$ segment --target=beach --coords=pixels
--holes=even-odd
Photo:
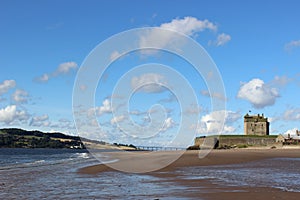
[[[183,199],[277,199],[298,199],[300,196],[300,187],[298,188],[294,185],[289,188],[283,182],[286,176],[281,177],[277,175],[282,172],[282,174],[289,173],[289,178],[297,180],[300,174],[299,163],[300,153],[300,149],[231,149],[229,150],[212,150],[206,157],[199,159],[198,155],[199,151],[187,151],[177,160],[161,169],[151,172],[141,173],[140,175],[148,175],[159,178],[154,181],[164,182],[168,185],[173,185],[182,186],[183,190],[171,191],[169,193],[170,196],[177,196]],[[108,173],[123,173],[113,168],[119,167],[120,163],[116,163],[107,165],[102,164],[85,167],[78,170],[79,174],[97,175]],[[139,165],[143,166],[143,160],[131,160],[127,155],[122,152],[115,152],[114,156],[120,158],[123,156],[128,158],[122,160],[120,165]],[[172,157],[177,152],[157,152],[153,161],[158,162],[162,162],[170,156]],[[231,177],[236,172],[243,172],[245,177],[252,180],[249,182],[242,180],[236,183],[234,179],[238,180],[242,175],[235,176],[238,178]],[[217,180],[219,178],[205,175],[210,173],[213,175],[218,173],[228,179],[233,179],[229,182]],[[276,173],[279,182],[275,184],[273,178],[268,180],[268,177],[272,177],[272,172]],[[143,157],[147,157],[148,152],[137,152]],[[168,187],[165,187],[166,194],[168,194]],[[291,172],[290,165],[294,166]],[[153,196],[154,199],[160,197]],[[157,158],[161,156],[161,160]]]
[[[158,199],[162,200],[187,199],[199,199],[203,200],[212,199],[299,199],[300,192],[299,185],[300,169],[299,171],[300,162],[299,149],[245,149],[213,150],[205,157],[199,160],[198,151],[180,152],[176,151],[144,152],[130,152],[100,151],[102,165],[91,153],[85,150],[57,149],[9,149],[1,148],[0,153],[0,199],[112,199]],[[140,173],[131,173],[113,169],[112,167],[128,170],[139,170]],[[165,166],[158,170],[145,172],[141,169],[155,168]],[[175,162],[169,163],[173,159],[182,154]]]

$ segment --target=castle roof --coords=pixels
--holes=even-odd
[[[268,122],[268,118],[265,118],[263,113],[261,116],[260,114],[256,115],[250,115],[247,113],[244,117],[244,121],[247,122]]]

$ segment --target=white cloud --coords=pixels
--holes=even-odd
[[[22,110],[18,110],[16,105],[10,105],[4,108],[0,109],[0,122],[2,122],[8,125],[12,124],[13,122],[20,121],[24,121],[28,120],[29,116],[26,112],[27,111]]]
[[[164,23],[159,26],[159,28],[167,29],[179,32],[185,34],[189,36],[193,36],[197,33],[206,30],[216,31],[217,30],[217,26],[213,23],[206,19],[204,20],[198,20],[197,18],[188,16],[181,19],[174,19],[170,22],[168,23]],[[166,47],[168,45],[173,45],[173,43],[183,42],[179,41],[177,37],[173,34],[168,32],[163,32],[159,30],[155,29],[154,29],[145,34],[140,37],[140,42],[139,42],[141,47],[150,46],[154,46],[162,48]]]
[[[81,91],[85,91],[87,88],[87,86],[83,84],[79,86],[79,87]]]
[[[111,103],[108,99],[106,99],[103,101],[103,105],[99,107],[97,107],[96,112],[99,116],[100,115],[104,113],[107,113],[112,112]]]
[[[144,74],[138,77],[133,77],[131,81],[131,85],[132,89],[139,89],[139,91],[142,91],[148,93],[159,93],[165,91],[166,88],[162,87],[162,85],[166,85],[166,82],[165,77],[159,74],[151,73],[146,73],[148,74]]]
[[[111,103],[109,99],[105,99],[102,103],[102,106],[97,107],[89,109],[88,112],[88,116],[93,116],[95,112],[96,116],[100,116],[106,113],[110,113],[112,112]]]
[[[169,129],[174,127],[175,125],[175,123],[171,117],[167,117],[169,118],[165,119],[163,127],[159,130],[162,131],[163,131],[163,132],[168,130]]]
[[[248,101],[256,108],[264,108],[264,107],[273,105],[278,97],[280,96],[278,91],[276,88],[268,86],[269,85],[265,84],[263,80],[257,79],[253,79],[247,83],[243,83],[241,86],[237,96],[239,98],[244,99]]]
[[[181,19],[174,19],[170,22],[168,23],[164,23],[160,25],[160,28],[168,29],[183,33],[189,36],[193,36],[196,32],[200,32],[206,30],[206,29],[210,30],[215,31],[217,30],[217,26],[208,20],[207,19],[203,20],[198,20],[197,18],[188,16]]]
[[[116,116],[112,118],[110,122],[111,122],[112,125],[117,124],[120,122],[124,121],[126,118],[124,115],[119,115],[121,116]]]
[[[54,128],[55,128],[66,129],[64,130],[71,132],[69,131],[73,132],[72,131],[74,132],[75,126],[73,122],[67,119],[61,118],[63,119],[59,119],[58,122],[52,123],[50,125],[50,121],[49,123],[49,127]]]
[[[35,78],[36,81],[41,82],[48,82],[49,80],[49,79],[62,75],[67,74],[73,70],[76,70],[78,67],[77,63],[73,62],[64,62],[66,63],[61,63],[54,72],[50,73],[46,73],[39,77]]]
[[[213,93],[208,93],[210,92],[206,90],[202,90],[201,93],[204,97],[205,96],[212,98],[215,98],[221,100],[226,101],[227,99],[223,94],[215,92]]]
[[[77,63],[73,62],[64,62],[66,63],[61,63],[58,67],[54,73],[54,75],[66,74],[70,72],[72,70],[78,69],[76,68],[78,67]]]
[[[185,114],[200,114],[198,113],[203,112],[203,108],[200,106],[196,104],[194,105],[190,105],[187,109],[183,111]]]
[[[43,115],[37,116],[32,117],[29,123],[29,126],[42,127],[46,128],[44,127],[52,128],[53,130],[55,129],[56,131],[51,131],[54,132],[66,132],[70,133],[75,131],[75,127],[74,123],[70,120],[62,118],[57,121],[51,121],[49,120],[49,116],[46,114]]]
[[[145,112],[138,110],[133,110],[129,112],[129,114],[134,115],[144,115],[148,113],[144,111]]]
[[[298,129],[297,128],[293,128],[293,129],[288,130],[284,133],[282,134],[285,136],[291,135],[290,136],[290,137],[297,136],[296,132]]]
[[[275,76],[273,82],[272,80],[272,84],[273,84],[277,86],[285,86],[292,81],[293,81],[293,79],[286,76]]]
[[[49,120],[49,116],[45,114],[46,115],[32,117],[31,121],[29,123],[30,126],[44,127],[48,127],[50,124],[51,123],[47,120]]]
[[[223,33],[222,33],[218,35],[216,41],[209,41],[209,44],[212,44],[216,46],[222,46],[229,42],[231,40],[231,36],[227,34]]]
[[[294,40],[286,44],[285,45],[285,50],[291,51],[292,49],[300,47],[300,40]]]
[[[18,89],[12,94],[12,98],[14,102],[15,101],[17,103],[27,103],[29,94],[24,90]]]
[[[116,51],[112,52],[112,54],[110,56],[110,60],[113,61],[114,60],[121,55],[118,51]]]
[[[234,133],[236,130],[236,128],[232,126],[225,125],[224,128],[223,133],[227,134],[230,133]]]
[[[300,119],[300,110],[299,108],[295,108],[293,109],[289,109],[284,112],[282,116],[283,120],[290,121],[299,121]]]
[[[206,76],[207,81],[208,80],[212,80],[214,78],[214,74],[213,71],[209,71]]]
[[[167,103],[176,102],[177,100],[176,96],[175,95],[171,95],[171,93],[168,97],[163,99],[159,100],[160,103]]]
[[[44,74],[41,76],[36,78],[37,81],[40,82],[48,82],[48,81],[50,78],[48,74]]]
[[[202,116],[199,128],[197,131],[198,132],[202,134],[207,133],[217,134],[221,131],[223,133],[231,133],[235,131],[236,129],[231,125],[235,122],[241,118],[241,116],[239,113],[231,111],[222,110],[220,111],[215,111],[209,114]]]
[[[2,95],[6,93],[7,92],[9,91],[7,90],[14,88],[16,85],[16,81],[14,80],[6,80],[2,83],[0,83],[0,95]]]

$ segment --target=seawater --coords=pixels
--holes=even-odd
[[[300,197],[300,186],[299,182],[300,172],[300,158],[271,158],[273,159],[268,159],[257,161],[231,165],[219,165],[213,166],[193,167],[181,169],[176,172],[181,176],[182,179],[209,179],[213,182],[217,184],[229,186],[262,187],[271,187],[280,189],[287,192],[299,192]]]
[[[67,162],[78,161],[82,158],[89,158],[88,151],[84,150],[76,149],[34,149],[4,148],[0,148],[0,170],[8,169],[12,168],[22,168],[38,166],[42,164],[46,165],[50,165],[62,163]]]
[[[135,174],[131,174],[119,172],[107,172],[96,175],[90,175],[78,174],[77,170],[82,167],[99,164],[99,161],[95,159],[85,150],[64,149],[0,149],[0,200],[11,199],[157,199],[182,199],[180,192],[184,189],[183,186],[169,185],[169,183],[160,181],[160,179],[152,176]],[[107,162],[113,162],[109,158],[105,158]]]
[[[200,181],[193,185],[184,184],[184,180],[207,180],[219,185],[232,186],[231,192],[235,191],[235,186],[255,187],[272,187],[287,191],[299,192],[300,162],[300,158],[283,158],[269,159],[233,165],[206,166],[198,167],[189,167],[181,168],[172,172],[163,172],[170,173],[175,176],[153,176],[142,174],[133,174],[118,172],[105,172],[95,175],[78,174],[77,170],[83,167],[99,164],[99,161],[94,158],[86,150],[62,149],[0,149],[0,200],[13,199],[167,199],[193,199],[190,194],[199,194],[209,192],[209,188],[204,188]],[[114,162],[108,157],[104,157],[105,162]],[[183,180],[179,183],[175,180]]]

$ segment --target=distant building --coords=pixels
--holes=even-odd
[[[269,125],[268,118],[265,118],[263,113],[261,116],[260,114],[256,115],[250,115],[247,113],[244,117],[244,134],[247,135],[269,135]]]
[[[280,134],[279,134],[277,138],[276,137],[276,142],[279,143],[283,143],[289,138],[284,135]]]
[[[280,142],[284,144],[284,145],[295,144],[300,144],[300,131],[298,130],[296,130],[296,133],[291,135],[292,134],[282,134],[278,135],[277,139],[276,137],[276,142]]]

